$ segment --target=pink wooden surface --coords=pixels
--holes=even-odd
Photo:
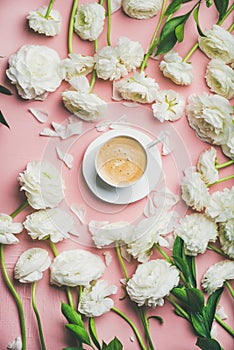
[[[97,135],[93,124],[86,125],[87,131],[85,135],[63,143],[75,157],[73,170],[66,169],[55,157],[54,148],[57,142],[48,138],[39,136],[39,132],[53,121],[60,123],[64,122],[70,114],[63,106],[60,93],[68,87],[64,81],[56,92],[50,94],[44,102],[22,100],[6,78],[5,73],[9,56],[15,52],[24,44],[36,44],[47,45],[57,51],[62,59],[67,56],[67,30],[72,1],[56,1],[54,7],[60,11],[63,17],[62,32],[54,38],[48,38],[36,34],[28,29],[26,18],[29,11],[45,4],[41,1],[18,0],[1,0],[0,47],[0,82],[11,89],[13,96],[1,95],[0,106],[10,125],[12,130],[0,126],[1,181],[0,186],[0,212],[11,213],[24,201],[24,194],[19,192],[17,177],[29,161],[52,158],[55,164],[60,167],[66,184],[66,199],[62,206],[66,209],[73,202],[84,204],[87,208],[86,223],[80,230],[80,237],[57,244],[58,251],[79,248],[90,250],[103,257],[103,252],[109,250],[113,257],[112,263],[106,269],[104,277],[111,283],[119,286],[119,293],[114,297],[115,305],[131,317],[140,328],[135,308],[129,301],[119,301],[122,294],[121,286],[119,281],[123,276],[113,248],[96,250],[93,246],[86,226],[90,219],[101,220],[106,218],[110,221],[127,220],[132,222],[141,216],[146,200],[145,198],[134,204],[123,206],[117,206],[100,203],[87,189],[80,176],[80,165],[85,148]],[[72,339],[64,327],[65,320],[60,311],[60,302],[66,300],[65,289],[49,286],[49,271],[46,271],[43,278],[37,285],[37,300],[48,350],[56,350],[74,344]],[[184,115],[180,120],[169,126],[180,140],[179,145],[179,157],[168,156],[163,159],[164,180],[170,189],[179,195],[179,183],[185,166],[195,164],[200,153],[210,146],[198,139],[190,128]],[[148,310],[148,314],[162,316],[165,324],[160,326],[155,320],[151,320],[151,332],[156,350],[186,350],[198,349],[195,345],[196,337],[188,323],[174,314],[172,306],[166,302],[162,308],[158,307],[154,310]],[[114,45],[119,36],[124,35],[134,40],[140,41],[144,49],[147,49],[153,33],[157,17],[140,21],[128,18],[121,10],[112,15],[111,41]],[[204,91],[209,91],[205,83],[204,74],[208,59],[197,50],[192,57],[194,80],[193,84],[187,87],[177,86],[163,77],[158,67],[158,61],[149,60],[146,71],[148,75],[155,78],[161,89],[174,89],[187,97],[193,92],[200,94]],[[8,342],[20,334],[17,310],[15,303],[1,276],[0,278],[0,349],[6,349]],[[134,333],[127,324],[114,313],[110,312],[96,319],[97,331],[100,339],[108,342],[116,335],[124,345],[124,349],[135,350],[139,348],[136,339],[133,343],[130,338]],[[26,319],[28,350],[38,350],[40,346],[36,322],[31,306],[31,286],[13,282],[23,301]],[[46,248],[53,258],[48,242],[33,241],[24,231],[20,236],[20,244],[8,246],[4,249],[7,269],[11,278],[13,277],[13,269],[19,256],[24,250],[34,246]],[[112,98],[112,86],[110,82],[97,81],[93,91],[109,103],[118,117],[124,114],[125,109],[121,103],[113,105]],[[133,109],[134,118],[139,127],[145,128],[153,135],[161,125],[153,119],[149,107],[145,107],[145,119],[141,119],[141,107],[137,112]],[[175,49],[184,56],[195,42],[197,35],[194,21],[189,21],[186,28],[185,42]],[[210,264],[221,259],[211,251],[196,258],[198,281]],[[93,47],[91,43],[82,41],[74,34],[74,52],[93,55]],[[233,325],[233,311],[230,297],[225,290],[220,302],[228,316],[227,324]],[[47,111],[49,115],[48,123],[41,125],[27,110],[33,107]],[[217,338],[225,350],[231,350],[234,346],[231,338],[219,325]],[[215,10],[209,9],[209,17],[205,11],[200,12],[204,30],[217,21]],[[106,27],[99,40],[99,47],[106,45]],[[31,210],[27,209],[15,218],[21,222]],[[178,207],[181,217],[186,213],[187,208],[181,202]],[[135,263],[126,264],[130,275],[134,271]],[[220,162],[226,159],[218,148]],[[223,176],[230,173],[229,169],[221,171]],[[222,189],[223,185],[216,185],[213,190]],[[224,27],[228,28],[231,18],[225,22]],[[230,188],[231,180],[224,185]],[[161,257],[156,252],[153,257]],[[76,299],[76,289],[72,292]],[[113,118],[112,113],[108,118]]]

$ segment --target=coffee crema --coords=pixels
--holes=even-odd
[[[117,136],[107,141],[100,149],[97,156],[96,161],[96,165],[98,173],[102,179],[110,185],[122,187],[130,185],[136,182],[143,174],[146,168],[147,162],[147,157],[146,152],[143,146],[135,139],[129,136]]]

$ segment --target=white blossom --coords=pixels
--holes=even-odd
[[[189,96],[187,105],[186,112],[190,126],[195,130],[197,134],[203,141],[219,145],[224,143],[224,129],[232,124],[231,116],[232,112],[232,107],[228,100],[221,96],[217,95],[210,95],[204,92],[203,95],[199,96],[195,94]]]
[[[14,223],[12,217],[4,213],[0,213],[0,244],[14,244],[19,242],[19,241],[14,235],[14,234],[18,234],[21,233],[23,229],[23,225],[20,223]]]
[[[216,182],[219,178],[219,174],[217,169],[216,168],[217,155],[216,150],[212,147],[205,151],[200,154],[197,164],[197,169],[200,174],[202,179],[206,184],[210,184]]]
[[[72,216],[68,214],[64,211],[58,208],[54,208],[52,209],[40,210],[31,214],[27,216],[25,221],[24,226],[28,232],[32,239],[44,240],[49,238],[52,242],[56,243],[70,237],[69,232],[73,234],[74,228],[74,221]]]
[[[52,263],[50,267],[51,271],[51,275],[50,279],[51,283],[59,286],[63,285],[72,287],[79,286],[79,285],[88,287],[91,281],[98,279],[103,273],[106,267],[99,256],[92,253],[84,250],[77,249],[75,250],[64,251],[57,256]]]
[[[109,46],[104,47],[97,51],[94,57],[95,66],[98,77],[105,80],[109,79],[112,80],[117,80],[126,75],[132,70],[140,66],[144,56],[144,51],[142,47],[139,42],[133,41],[126,37],[119,37],[115,47]]]
[[[215,291],[223,286],[225,281],[229,280],[234,279],[234,261],[224,260],[223,260],[209,267],[209,268],[205,273],[202,279],[201,283],[204,290],[209,294],[211,294],[215,292]]]
[[[150,78],[151,77],[146,77],[144,72],[138,73],[139,72],[134,72],[134,76],[132,77],[123,79],[115,83],[115,88],[123,99],[141,103],[151,103],[155,100],[157,92],[159,88],[159,86],[154,79]]]
[[[140,19],[145,19],[150,18],[154,16],[160,11],[162,4],[162,0],[123,0],[122,3],[122,7],[124,12],[129,16],[133,18]]]
[[[17,337],[12,341],[8,344],[7,349],[10,350],[22,350],[22,341],[20,336]]]
[[[185,174],[181,182],[182,199],[184,200],[187,205],[198,211],[199,211],[203,210],[206,206],[208,202],[209,197],[209,193],[205,183],[203,182],[201,174],[197,172],[196,173],[196,168],[191,166],[186,169],[184,173]]]
[[[78,6],[77,11],[74,18],[74,30],[83,40],[87,40],[92,41],[96,40],[101,33],[103,29],[105,17],[105,11],[103,6],[95,2],[90,2],[92,3],[82,4]]]
[[[23,45],[16,53],[10,56],[9,61],[9,67],[6,71],[7,76],[16,87],[19,94],[22,98],[27,99],[43,100],[47,97],[48,93],[56,90],[60,85],[62,78],[59,74],[59,69],[60,59],[56,51],[46,46],[38,45]]]
[[[226,127],[225,126],[223,137],[223,144],[221,144],[221,147],[224,154],[228,157],[232,159],[234,159],[234,123],[231,123],[233,124]]]
[[[180,119],[184,111],[185,105],[185,98],[180,94],[173,90],[160,90],[157,94],[155,100],[155,102],[152,106],[153,112],[153,116],[161,122],[164,122],[165,120],[174,121]]]
[[[94,64],[94,60],[92,56],[84,56],[80,54],[78,54],[70,53],[66,59],[62,60],[59,67],[61,74],[64,78],[67,82],[68,81],[75,76],[84,75],[86,75],[93,71]]]
[[[209,63],[206,70],[206,74],[205,76],[207,85],[208,85],[212,92],[213,92],[230,100],[234,97],[234,70],[229,66],[225,64],[222,60],[218,59],[212,59]]]
[[[126,289],[130,299],[137,303],[139,306],[146,305],[150,307],[163,306],[164,302],[163,298],[169,294],[171,289],[176,286],[179,282],[179,272],[175,266],[171,265],[163,259],[158,259],[149,261],[138,266],[134,274],[127,283]]]
[[[206,209],[206,214],[216,221],[214,222],[224,222],[230,219],[234,218],[234,185],[231,189],[225,188],[221,191],[217,191],[212,194],[209,199]]]
[[[174,232],[175,236],[178,236],[182,238],[185,244],[185,251],[187,255],[195,256],[200,253],[203,254],[207,248],[209,242],[215,242],[217,234],[217,228],[215,223],[209,218],[203,214],[193,213],[195,214],[187,215],[182,219],[181,219],[179,224]]]
[[[14,277],[22,283],[30,283],[35,282],[41,279],[45,270],[50,266],[51,260],[46,250],[41,248],[32,248],[23,252],[20,256],[15,266],[14,271]]]
[[[191,72],[192,68],[192,65],[186,62],[183,62],[181,57],[179,56],[177,52],[171,51],[164,56],[164,60],[161,61],[159,67],[161,71],[162,71],[164,76],[172,80],[175,84],[180,85],[189,85],[192,83],[193,79]]]
[[[110,311],[110,309],[114,306],[114,302],[111,298],[107,297],[112,294],[117,294],[117,287],[114,285],[109,286],[105,280],[99,280],[90,286],[83,289],[80,300],[79,299],[78,311],[83,314],[87,317],[93,317],[100,316]]]
[[[222,59],[221,60],[226,63],[232,63],[234,60],[234,36],[227,31],[223,28],[217,25],[212,25],[212,29],[205,31],[205,36],[199,37],[198,41],[200,49],[211,59],[216,58]]]
[[[59,11],[52,9],[51,10],[48,18],[45,18],[45,17],[47,10],[47,6],[43,6],[34,11],[30,11],[28,16],[27,17],[27,18],[29,22],[29,27],[35,31],[41,34],[45,34],[47,36],[54,36],[60,33],[61,29],[61,24],[62,18],[59,12]]]
[[[231,258],[234,259],[234,218],[230,219],[225,222],[220,223],[219,226],[218,230],[219,232],[219,238],[222,251]]]
[[[34,209],[38,209],[53,208],[59,204],[63,200],[64,196],[64,184],[59,172],[52,164],[46,161],[39,162],[37,161],[33,161],[28,163],[25,171],[19,174],[19,183],[21,187],[20,190],[24,190],[29,203]]]

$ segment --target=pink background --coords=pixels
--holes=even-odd
[[[67,57],[67,30],[72,1],[56,1],[54,6],[63,16],[62,31],[57,37],[49,38],[37,34],[28,29],[26,17],[30,10],[45,4],[39,0],[32,1],[26,0],[1,0],[1,27],[0,56],[0,83],[12,90],[13,96],[0,96],[0,107],[9,124],[11,129],[0,126],[0,139],[1,173],[0,191],[1,195],[0,212],[11,214],[24,200],[24,194],[19,192],[18,174],[24,170],[28,162],[33,160],[52,159],[62,172],[66,185],[66,199],[61,207],[68,210],[69,205],[74,202],[85,205],[87,210],[85,226],[78,227],[81,237],[64,241],[56,245],[59,252],[69,249],[83,248],[97,253],[104,259],[103,252],[110,250],[113,258],[112,263],[106,269],[104,277],[109,283],[118,285],[119,289],[118,295],[114,296],[115,306],[124,311],[141,328],[134,305],[127,300],[119,301],[123,293],[119,280],[124,277],[112,248],[97,250],[93,247],[86,225],[91,219],[112,221],[123,220],[136,221],[141,215],[146,202],[145,198],[133,204],[125,206],[118,206],[101,203],[88,191],[80,176],[80,165],[85,148],[98,135],[93,124],[84,123],[84,127],[87,131],[80,137],[75,137],[67,141],[59,141],[39,136],[39,132],[45,127],[49,127],[52,120],[62,124],[70,115],[63,105],[61,99],[61,94],[69,85],[64,81],[57,91],[50,94],[44,102],[22,100],[5,75],[9,57],[25,44],[35,44],[46,45],[56,50],[62,59]],[[64,289],[49,285],[49,271],[45,271],[43,279],[37,285],[37,301],[43,327],[47,349],[52,350],[74,345],[74,341],[64,327],[65,320],[60,311],[60,303],[67,300]],[[173,192],[179,194],[179,185],[183,169],[190,164],[195,164],[201,152],[210,146],[201,142],[190,128],[184,115],[180,120],[168,126],[179,139],[178,153],[163,158],[164,181]],[[152,338],[157,350],[179,350],[196,349],[196,337],[186,321],[174,315],[172,306],[166,302],[162,308],[148,309],[148,315],[160,315],[164,320],[164,324],[160,326],[156,320],[150,320]],[[187,97],[192,93],[200,94],[204,91],[210,92],[205,83],[204,75],[208,59],[198,49],[191,58],[193,67],[194,83],[187,87],[176,86],[169,80],[164,78],[158,67],[158,61],[149,59],[146,71],[149,76],[155,78],[161,89],[173,89]],[[114,46],[117,38],[123,34],[134,40],[139,40],[146,52],[158,17],[140,21],[129,18],[121,10],[112,15],[111,41]],[[0,349],[5,349],[8,343],[20,334],[20,330],[16,305],[1,276],[0,278]],[[120,339],[126,350],[134,350],[139,348],[137,340],[133,342],[129,339],[133,334],[131,328],[116,314],[110,312],[96,319],[97,332],[100,340],[108,342],[116,336]],[[33,350],[40,349],[40,345],[35,317],[31,307],[31,286],[13,282],[23,301],[26,319],[28,349]],[[24,231],[19,237],[20,244],[4,247],[7,270],[12,280],[14,266],[20,254],[25,250],[32,247],[42,247],[48,250],[51,257],[53,257],[48,242],[33,241]],[[164,126],[154,119],[149,106],[129,109],[127,111],[132,119],[139,127],[147,130],[154,137]],[[119,117],[126,112],[126,108],[120,103],[112,104],[112,86],[111,82],[97,81],[93,91],[110,104],[110,110],[114,109]],[[197,35],[195,24],[191,19],[186,25],[185,41],[175,48],[183,57],[196,41]],[[212,263],[222,259],[210,251],[196,258],[198,281],[205,271]],[[68,170],[63,164],[56,159],[54,148],[58,144],[74,156],[74,165],[72,170]],[[84,42],[74,35],[73,44],[74,52],[93,55],[93,45],[89,42]],[[201,11],[200,18],[204,30],[217,21],[216,11],[212,8]],[[228,316],[227,324],[233,325],[233,311],[230,296],[225,290],[220,302]],[[219,325],[217,338],[225,350],[231,350],[233,345],[231,338]],[[29,113],[28,108],[37,108],[45,111],[50,115],[46,124],[41,124]],[[106,26],[99,40],[99,47],[106,46]],[[30,209],[25,209],[14,221],[23,222]],[[181,202],[177,207],[182,217],[188,209]],[[136,263],[126,264],[130,276],[134,271]],[[225,176],[231,173],[231,168],[222,170],[221,175]],[[220,163],[226,159],[217,147]],[[223,185],[215,185],[212,190],[223,189]],[[222,26],[228,28],[231,18]],[[74,301],[77,297],[77,291],[73,289]],[[232,182],[225,182],[225,187],[230,187]],[[107,119],[114,119],[111,112]],[[153,257],[162,258],[156,252]],[[89,1],[79,1],[84,3]]]

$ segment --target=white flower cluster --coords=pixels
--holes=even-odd
[[[161,8],[162,4],[162,0],[123,0],[122,3],[122,7],[124,12],[129,16],[133,18],[140,19],[145,19],[150,18],[154,16],[158,13]]]
[[[47,6],[43,6],[34,11],[30,11],[28,16],[27,17],[29,23],[29,27],[40,34],[44,34],[47,36],[54,36],[60,33],[61,29],[61,24],[62,18],[60,14],[57,10],[51,9],[50,13],[48,18],[45,18],[47,11]]]
[[[23,225],[20,223],[14,223],[12,217],[6,214],[2,213],[0,213],[0,244],[14,244],[19,242],[19,240],[13,235],[21,233],[23,229]]]
[[[208,294],[212,294],[213,293],[218,289],[222,287],[225,281],[229,280],[234,279],[234,261],[224,260],[213,265],[207,270],[202,279],[201,283],[203,288]]]
[[[228,256],[233,259],[234,259],[234,218],[233,218],[221,223],[220,222],[218,226],[219,228],[219,238],[222,251]]]

